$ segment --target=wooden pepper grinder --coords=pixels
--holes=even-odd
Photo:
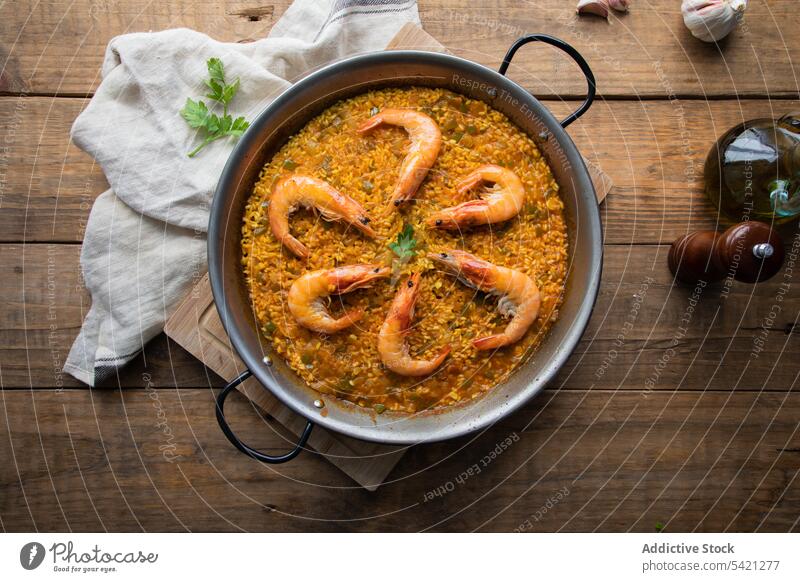
[[[721,234],[714,231],[697,231],[684,236],[673,242],[668,255],[669,268],[679,281],[691,284],[703,280],[709,283],[722,280],[730,274],[738,281],[749,283],[764,281],[775,275],[781,268],[784,258],[784,247],[781,239],[768,224],[757,221],[749,221],[732,226]]]

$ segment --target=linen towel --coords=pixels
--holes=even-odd
[[[234,116],[243,115],[249,120],[299,77],[312,69],[352,54],[383,49],[406,22],[420,23],[415,0],[296,0],[272,29],[267,38],[247,44],[217,42],[203,34],[185,29],[122,35],[111,40],[106,52],[99,89],[72,126],[72,140],[99,162],[111,187],[97,198],[90,214],[80,258],[84,282],[92,297],[92,306],[66,360],[64,371],[92,386],[113,374],[140,352],[145,344],[162,330],[167,317],[206,269],[206,231],[211,198],[219,176],[235,141],[218,140],[190,159],[187,155],[201,140],[178,114],[188,96],[197,99],[205,95],[206,61],[213,56],[222,59],[227,81],[240,77],[241,85],[229,108]]]

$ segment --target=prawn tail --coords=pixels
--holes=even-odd
[[[482,351],[495,349],[503,347],[509,344],[508,337],[503,334],[498,334],[477,339],[473,341],[473,346],[477,349]]]
[[[335,324],[331,328],[330,332],[338,332],[351,326],[360,320],[361,320],[365,312],[360,309],[355,309],[347,312],[339,318],[335,320]]]
[[[448,345],[443,346],[438,356],[432,360],[433,368],[438,368],[444,361],[451,351],[451,347],[448,343]]]
[[[363,122],[357,129],[357,133],[364,133],[369,131],[377,127],[383,123],[383,118],[379,113]]]
[[[291,235],[287,234],[281,241],[289,250],[297,256],[303,259],[307,258],[309,254],[309,249],[298,240]]]
[[[401,366],[401,369],[394,368],[393,371],[408,376],[423,376],[433,373],[444,361],[451,351],[451,347],[447,344],[440,352],[438,356],[430,360],[413,360]]]

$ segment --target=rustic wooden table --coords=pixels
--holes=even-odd
[[[794,61],[800,58],[800,15],[795,0],[751,1],[745,24],[718,47],[694,40],[682,25],[678,0],[636,0],[630,14],[610,21],[574,17],[574,2],[566,0],[501,1],[419,0],[423,27],[458,54],[496,68],[510,41],[526,32],[549,32],[574,44],[593,66],[602,98],[569,132],[586,157],[605,169],[617,185],[601,209],[605,230],[605,260],[602,289],[591,324],[579,348],[549,390],[517,414],[475,438],[412,448],[377,493],[367,493],[324,460],[309,454],[287,465],[266,468],[235,452],[219,431],[213,416],[213,396],[222,381],[162,335],[103,389],[90,390],[59,371],[90,303],[79,273],[80,244],[92,200],[108,186],[99,168],[69,141],[69,127],[97,86],[105,44],[116,34],[186,26],[230,42],[263,37],[286,8],[289,0],[173,0],[155,3],[138,0],[0,1],[0,194],[0,372],[2,407],[0,523],[4,530],[542,530],[686,531],[800,530],[800,396],[797,389],[800,297],[790,269],[757,287],[735,284],[725,298],[710,288],[694,306],[691,289],[673,286],[665,261],[669,242],[690,230],[716,226],[715,214],[700,192],[704,156],[717,135],[742,119],[780,114],[800,107]],[[559,114],[573,108],[585,88],[576,67],[558,54],[541,47],[522,50],[510,74]],[[241,397],[229,403],[243,437],[264,449],[281,447],[281,438],[257,419]],[[168,433],[180,458],[169,463],[159,451]],[[787,245],[797,251],[796,226],[784,231]],[[510,436],[514,444],[492,459],[496,444]],[[477,462],[482,471],[461,478]]]

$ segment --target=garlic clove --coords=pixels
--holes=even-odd
[[[607,0],[609,7],[614,10],[622,12],[627,12],[630,4],[630,0]]]
[[[600,16],[604,18],[608,18],[609,7],[608,0],[579,0],[577,7],[577,14],[592,14]]]
[[[685,25],[696,38],[706,42],[716,42],[727,36],[733,30],[747,6],[747,0],[682,0],[682,12]]]

